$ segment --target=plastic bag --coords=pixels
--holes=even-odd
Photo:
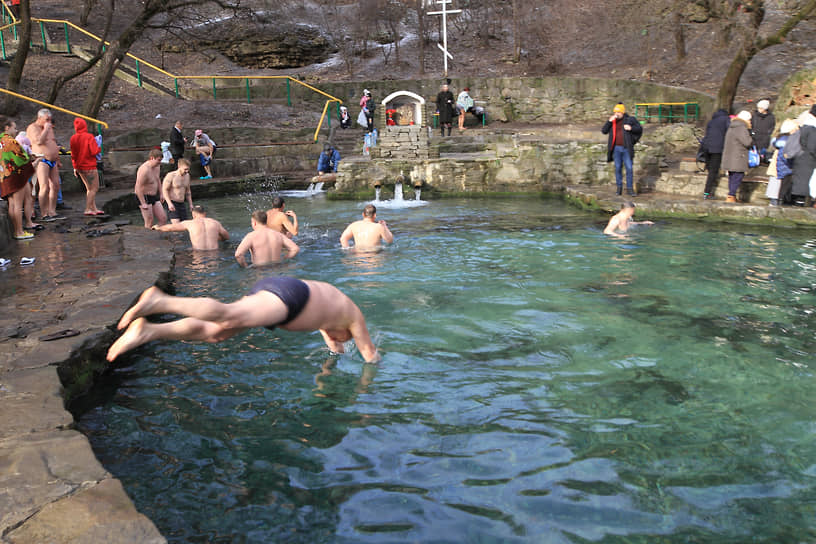
[[[363,127],[366,128],[368,127],[367,118],[365,113],[362,109],[358,116],[357,121],[358,124]]]
[[[760,162],[760,157],[758,152],[755,146],[749,150],[748,155],[748,164],[749,168],[753,168],[759,166]]]

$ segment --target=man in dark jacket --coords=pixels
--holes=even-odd
[[[752,130],[753,140],[763,161],[768,163],[773,153],[772,149],[769,150],[770,146],[771,137],[775,128],[775,116],[769,112],[770,103],[768,99],[762,99],[757,102],[757,109],[752,115]]]
[[[638,141],[642,133],[642,128],[636,118],[627,114],[623,103],[618,103],[613,109],[613,114],[604,125],[600,131],[604,134],[609,134],[607,162],[614,162],[617,190],[619,196],[622,192],[622,167],[626,166],[627,195],[636,196],[633,185],[633,170],[634,146]]]
[[[183,157],[186,144],[186,138],[183,137],[182,131],[183,125],[181,121],[177,121],[171,130],[170,141],[170,151],[175,163],[177,163],[179,159]]]
[[[713,114],[712,118],[707,125],[705,135],[701,143],[702,147],[706,153],[706,168],[708,172],[703,198],[713,200],[718,181],[724,143],[726,133],[730,125],[730,118],[728,112],[724,109],[720,109]]]

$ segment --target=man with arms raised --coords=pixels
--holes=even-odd
[[[393,236],[384,220],[376,221],[376,207],[371,204],[367,204],[362,213],[364,219],[353,222],[345,229],[340,238],[340,242],[343,248],[349,248],[349,243],[352,238],[354,239],[354,247],[358,249],[369,249],[378,246],[380,242],[391,243],[393,240]]]
[[[298,234],[298,219],[296,215],[293,211],[288,210],[284,212],[285,204],[284,199],[277,195],[273,200],[271,209],[267,211],[267,226],[272,229],[280,232],[290,238]],[[291,223],[289,218],[292,219]]]
[[[162,195],[168,206],[169,213],[169,217],[172,223],[178,223],[189,219],[188,206],[191,210],[193,206],[190,187],[190,162],[186,159],[182,158],[177,161],[178,169],[167,174],[164,179],[162,185]]]
[[[219,221],[207,217],[206,212],[202,206],[195,206],[193,209],[193,219],[159,226],[154,226],[153,229],[165,232],[179,232],[188,231],[192,245],[194,250],[214,250],[218,249],[220,240],[229,240],[229,234]]]
[[[287,249],[287,258],[293,258],[298,253],[300,248],[290,239],[279,232],[267,227],[267,213],[261,210],[256,210],[251,217],[251,225],[253,230],[244,237],[235,252],[235,257],[241,267],[246,267],[245,253],[249,250],[253,266],[257,266],[280,261],[282,248]]]
[[[247,295],[233,303],[223,303],[211,298],[190,298],[170,296],[154,286],[145,291],[134,306],[124,314],[118,325],[119,330],[127,328],[126,332],[108,349],[107,360],[112,361],[121,354],[153,340],[172,340],[221,342],[249,328],[264,327],[271,330],[277,327],[290,331],[308,331],[319,330],[330,350],[337,353],[345,351],[343,343],[353,338],[362,357],[369,363],[379,362],[380,357],[370,337],[363,314],[355,303],[338,289],[327,283],[282,276],[263,278],[253,286]],[[143,316],[172,313],[188,317],[167,323],[150,323]]]
[[[160,184],[160,168],[163,155],[162,150],[153,148],[150,152],[148,159],[137,170],[135,187],[134,192],[139,202],[139,208],[144,220],[145,228],[151,228],[155,219],[159,226],[164,225],[167,220],[161,201]]]
[[[38,111],[37,119],[27,127],[26,133],[32,144],[32,153],[43,159],[37,164],[36,171],[39,188],[38,196],[42,221],[52,221],[66,218],[58,215],[56,211],[57,199],[60,187],[59,172],[60,163],[59,156],[59,148],[56,142],[52,114],[49,109],[43,108]]]

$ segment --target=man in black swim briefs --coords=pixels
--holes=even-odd
[[[249,328],[264,327],[271,330],[277,327],[290,331],[308,331],[319,330],[330,350],[337,353],[344,352],[343,343],[353,338],[364,360],[371,363],[379,361],[380,357],[370,337],[363,314],[354,302],[337,288],[327,283],[280,276],[262,279],[253,286],[248,295],[233,303],[223,303],[211,298],[187,298],[168,295],[155,286],[148,289],[142,294],[136,304],[125,313],[119,322],[118,329],[128,329],[108,350],[107,359],[112,361],[121,354],[153,340],[173,340],[221,342]],[[188,317],[167,323],[150,323],[144,317],[149,315],[171,313]]]

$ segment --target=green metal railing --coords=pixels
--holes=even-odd
[[[682,118],[684,123],[692,119],[696,122],[699,118],[699,105],[695,102],[663,102],[661,103],[641,103],[635,104],[635,117],[640,117],[647,122],[655,118],[659,122],[665,120],[671,122]],[[642,115],[639,115],[640,110],[643,110]]]
[[[326,116],[331,103],[342,104],[342,100],[290,76],[215,76],[211,75],[193,76],[176,75],[130,53],[126,53],[126,57],[134,61],[137,86],[144,88],[145,84],[144,70],[149,69],[159,84],[162,77],[171,81],[176,98],[183,98],[180,82],[189,81],[193,83],[210,80],[213,99],[218,99],[218,80],[243,80],[247,105],[253,102],[253,98],[251,80],[269,81],[274,80],[286,80],[286,98],[287,106],[292,107],[292,83],[326,98],[323,113],[313,136],[316,141],[325,118],[331,128],[331,115]],[[102,43],[103,51],[110,43],[76,25],[69,21],[63,20],[32,18],[32,22],[39,24],[42,46],[45,51],[50,51],[45,24],[61,24],[65,38],[65,49],[59,48],[59,52],[73,52],[69,32],[73,30],[98,43]],[[0,50],[3,60],[8,59],[4,35],[5,31],[11,29],[16,41],[17,37],[16,27],[19,23],[4,0],[0,0],[4,25],[0,27]],[[57,50],[52,44],[51,50]],[[207,87],[198,87],[197,91]]]

